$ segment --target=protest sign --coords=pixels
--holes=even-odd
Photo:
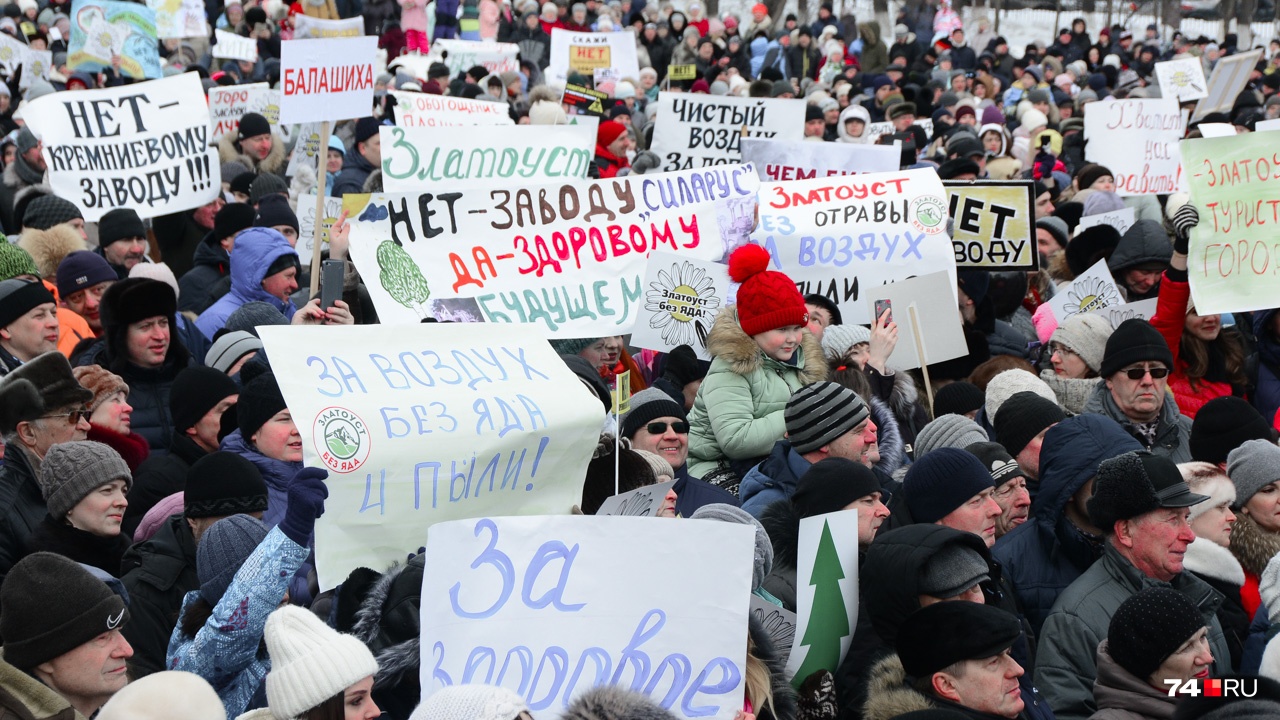
[[[1201,137],[1209,138],[1220,137],[1229,137],[1237,134],[1235,126],[1229,123],[1201,123],[1196,126],[1200,130]]]
[[[797,623],[786,669],[796,688],[812,674],[824,669],[834,673],[849,650],[857,622],[858,588],[858,510],[844,510],[801,519],[798,533],[796,583]]]
[[[477,65],[483,66],[492,74],[499,74],[509,71],[519,72],[518,46],[510,43],[478,42],[454,39],[438,38],[431,42],[428,58],[430,63],[441,62],[449,68],[451,78]]]
[[[1123,300],[1104,259],[1097,262],[1054,296],[1050,301],[1050,306],[1059,325],[1074,314],[1088,313],[1123,304]]]
[[[562,103],[571,106],[577,114],[601,117],[608,108],[612,107],[612,102],[607,93],[580,85],[569,83],[565,87],[562,97]]]
[[[569,74],[578,73],[593,79],[596,68],[610,68],[616,71],[618,77],[635,79],[639,77],[635,35],[630,31],[604,32],[579,32],[554,27],[551,32],[550,64],[546,71],[547,83],[562,86],[568,81]]]
[[[96,73],[112,67],[113,56],[119,58],[119,74],[135,79],[161,78],[155,12],[144,5],[116,0],[75,0],[72,7],[70,40],[68,46],[67,67],[73,71],[81,70]]]
[[[488,322],[539,324],[550,337],[567,338],[629,333],[644,304],[643,278],[648,252],[663,249],[691,259],[719,260],[741,240],[740,228],[718,220],[720,212],[735,212],[749,224],[758,184],[753,167],[738,165],[703,171],[633,176],[600,181],[577,181],[531,188],[522,183],[493,184],[485,190],[457,191],[449,184],[432,185],[413,193],[347,197],[353,223],[350,249],[383,322],[416,322],[432,313],[431,303],[440,298],[466,298]]]
[[[303,123],[296,126],[297,139],[292,150],[286,172],[287,176],[293,176],[301,167],[316,168],[319,154],[328,152],[328,137],[322,137],[324,123]]]
[[[867,138],[867,144],[876,144],[882,135],[895,133],[894,124],[890,121],[882,121],[869,124],[864,130],[863,137]],[[920,127],[924,130],[926,137],[933,137],[933,124],[931,118],[918,118],[912,124]]]
[[[750,613],[764,630],[770,639],[784,666],[789,656],[796,630],[796,614],[753,594],[751,598]]]
[[[295,248],[304,267],[310,264],[315,245],[317,201],[317,193],[311,192],[299,196],[297,202],[297,215],[299,223],[299,237]],[[341,197],[325,197],[319,230],[321,251],[328,249],[330,229],[341,213],[343,206]]]
[[[740,162],[742,157],[739,143],[743,136],[751,138],[762,138],[797,142],[803,139],[805,104],[802,100],[745,98],[677,93],[659,93],[660,111],[656,120],[651,149],[662,159],[664,171]]]
[[[413,92],[391,91],[396,103],[395,113],[396,125],[400,127],[438,127],[492,125],[510,125],[514,124],[508,113],[507,104]]]
[[[1216,63],[1208,80],[1206,96],[1199,100],[1190,120],[1196,122],[1213,112],[1230,112],[1234,106],[1235,100],[1248,81],[1263,53],[1262,48],[1221,57]]]
[[[1130,319],[1139,319],[1148,320],[1154,316],[1159,298],[1150,298],[1152,299],[1115,305],[1091,312],[1094,314],[1099,315],[1107,319],[1113,329],[1117,328],[1124,321]]]
[[[1203,315],[1259,310],[1280,306],[1280,284],[1275,281],[1280,272],[1280,238],[1274,229],[1280,222],[1280,191],[1275,183],[1280,176],[1280,158],[1273,149],[1272,136],[1266,133],[1247,133],[1225,138],[1185,140],[1182,144],[1192,199],[1199,212],[1201,222],[1192,230],[1189,247],[1188,274],[1192,296],[1198,313]]]
[[[1176,99],[1180,102],[1199,100],[1208,94],[1206,82],[1200,57],[1188,57],[1154,64],[1162,96]]]
[[[32,82],[37,78],[47,80],[52,66],[52,51],[30,50],[26,54],[26,59],[19,87],[24,91],[29,88]]]
[[[1256,123],[1255,128],[1255,132],[1260,132],[1280,130],[1280,119],[1274,119],[1270,120],[1263,120]]]
[[[208,102],[212,136],[215,141],[221,138],[228,132],[237,130],[240,119],[248,112],[263,113],[270,99],[272,92],[266,82],[242,85],[212,87],[208,92]]]
[[[888,300],[891,304],[893,321],[900,326],[897,345],[888,361],[891,368],[908,370],[920,367],[920,352],[917,348],[916,335],[924,339],[923,355],[926,364],[938,363],[968,354],[955,287],[946,273],[936,272],[904,279],[878,287],[868,287],[865,291],[866,299],[861,305],[868,318],[873,316],[876,301]],[[913,317],[919,321],[919,333],[914,332],[911,305],[917,307]]]
[[[220,29],[215,30],[216,43],[213,47],[213,57],[218,58],[256,62],[258,58],[257,41]]]
[[[364,35],[364,19],[360,16],[338,20],[323,19],[311,17],[302,13],[298,13],[291,16],[294,26],[294,32],[293,39],[315,39],[359,37]]]
[[[666,496],[673,488],[676,481],[657,483],[624,493],[612,496],[605,500],[594,514],[598,516],[614,515],[642,517],[655,517],[659,510],[663,507]]]
[[[301,438],[305,465],[328,469],[326,511],[315,527],[316,565],[322,587],[333,587],[357,567],[384,568],[424,545],[426,528],[438,522],[487,515],[567,514],[580,499],[585,469],[600,432],[600,405],[533,326],[512,326],[495,335],[489,328],[463,323],[342,326],[279,326],[260,329],[261,338]]]
[[[67,91],[46,95],[29,104],[23,111],[26,123],[43,142],[43,155],[48,168],[48,179],[54,193],[77,204],[86,221],[96,221],[110,209],[121,207],[133,208],[144,219],[205,205],[222,192],[217,147],[210,147],[208,114],[200,78],[191,72],[159,80],[98,90]]]
[[[1110,225],[1123,235],[1135,222],[1135,212],[1133,208],[1126,207],[1119,210],[1106,212],[1082,217],[1074,230],[1077,235],[1088,228],[1103,224]]]
[[[1174,98],[1143,99],[1131,98],[1120,100],[1113,99],[1086,104],[1084,117],[1087,161],[1103,164],[1113,172],[1116,194],[1123,196],[1179,192],[1185,182],[1178,145],[1185,131],[1185,119]]]
[[[521,181],[532,185],[547,184],[561,180],[584,179],[594,159],[595,135],[585,126],[540,126],[524,125],[510,128],[501,133],[479,133],[471,128],[408,128],[385,126],[380,127],[383,180],[385,192],[409,192],[431,184],[442,183],[455,190],[480,189]]]
[[[696,65],[672,65],[668,67],[668,80],[675,81],[696,80],[697,76],[697,69]]]
[[[374,84],[373,67],[377,52],[377,37],[364,36],[284,41],[281,45],[282,96],[280,122],[293,123],[342,120],[369,115],[372,110]]]
[[[759,171],[761,180],[774,182],[831,176],[896,171],[900,166],[900,151],[897,146],[789,141],[746,138],[740,140],[742,161],[754,164]]]
[[[621,79],[616,68],[602,68],[596,68],[593,72],[594,77],[593,87],[597,90],[606,94],[606,96],[612,98],[615,94],[615,89],[618,83]]]
[[[209,34],[206,22],[206,9],[202,0],[147,0],[147,5],[155,12],[157,32],[161,39],[205,37]]]
[[[586,517],[489,517],[438,524],[428,530],[420,612],[421,684],[424,699],[445,686],[479,683],[504,686],[520,694],[538,720],[560,718],[569,702],[593,686],[611,684],[642,692],[677,717],[731,720],[743,709],[754,534],[752,527],[726,522],[590,516]]]
[[[869,324],[872,316],[861,299],[868,289],[914,276],[944,270],[949,276],[948,286],[954,288],[955,255],[950,238],[946,235],[947,203],[945,188],[933,169],[920,169],[895,172],[823,178],[760,185],[759,222],[751,238],[771,252],[775,267],[795,281],[802,294],[815,293],[828,297],[840,307],[846,324]]]
[[[598,129],[601,118],[583,115],[569,115],[566,123],[570,126],[575,126],[589,128],[591,137],[596,137],[598,133]]]
[[[963,269],[1008,270],[1017,269],[1038,270],[1038,254],[1035,240],[1034,183],[1030,181],[1014,181],[1004,182],[979,180],[975,181],[943,181],[947,190],[949,214],[953,220],[953,245],[957,267]]]
[[[11,78],[18,67],[26,65],[28,61],[28,54],[30,50],[28,46],[7,33],[0,33],[0,67],[4,72],[5,76]]]
[[[681,345],[690,345],[700,359],[710,360],[707,339],[716,315],[735,300],[726,265],[714,262],[693,260],[671,253],[656,251],[650,254],[643,285],[644,304],[637,318],[631,340],[636,347],[667,352]]]

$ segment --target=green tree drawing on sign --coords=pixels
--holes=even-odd
[[[800,645],[808,647],[805,658],[792,680],[797,687],[812,673],[824,669],[834,672],[840,662],[841,640],[850,634],[849,622],[840,582],[845,576],[828,524],[825,520],[809,582],[815,589],[810,612]]]
[[[426,303],[430,296],[428,284],[417,265],[402,247],[391,240],[381,242],[377,249],[376,256],[380,271],[379,279],[382,286],[396,302],[414,310],[421,319],[430,315]]]

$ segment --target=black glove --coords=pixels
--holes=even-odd
[[[303,468],[292,479],[287,493],[288,503],[284,518],[279,527],[284,534],[299,545],[307,545],[313,530],[315,522],[324,512],[324,501],[329,492],[323,480],[329,475],[326,469],[315,468]]]
[[[1191,231],[1199,222],[1198,210],[1191,202],[1187,202],[1176,211],[1171,221],[1175,234],[1173,247],[1175,252],[1185,255],[1189,253],[1189,236]]]
[[[1056,163],[1056,158],[1049,152],[1042,150],[1035,156],[1036,169],[1040,179],[1044,179],[1051,178],[1053,169]]]

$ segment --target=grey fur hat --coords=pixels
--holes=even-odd
[[[93,393],[79,384],[74,377],[69,361],[60,352],[51,351],[41,355],[17,368],[0,380],[0,433],[11,433],[20,422],[34,419],[60,408],[82,406],[93,399]]]

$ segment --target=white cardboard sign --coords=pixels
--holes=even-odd
[[[1076,234],[1096,225],[1110,225],[1123,235],[1135,222],[1135,209],[1126,207],[1119,210],[1106,212],[1082,217],[1076,228]]]
[[[386,192],[407,192],[433,184],[444,184],[457,189],[483,189],[494,185],[521,182],[532,185],[544,184],[571,179],[585,179],[594,160],[595,134],[588,126],[571,126],[519,125],[498,133],[478,132],[473,128],[459,127],[434,128],[386,126],[380,127],[382,155],[383,187]]]
[[[595,515],[600,516],[608,516],[612,515],[642,517],[654,517],[661,508],[667,495],[675,485],[676,480],[657,483],[609,497],[600,506]]]
[[[400,127],[438,127],[492,125],[514,125],[506,104],[422,93],[391,91],[397,103],[395,111],[396,125]]]
[[[440,62],[448,66],[451,78],[477,65],[484,66],[492,75],[508,71],[519,71],[518,53],[520,48],[514,43],[478,42],[454,39],[439,38],[432,41],[427,59],[431,63]]]
[[[377,37],[363,36],[284,41],[281,46],[282,97],[280,123],[295,123],[342,120],[369,115],[372,111],[374,80],[373,70],[377,52]]]
[[[257,62],[259,55],[256,41],[222,29],[215,29],[215,36],[217,41],[213,48],[213,54],[215,58],[219,58]]]
[[[220,139],[227,133],[237,129],[240,120],[247,112],[256,112],[264,115],[274,95],[277,102],[275,114],[278,119],[278,92],[272,91],[267,83],[259,83],[211,88],[208,92],[208,100],[212,137],[216,141]]]
[[[579,32],[556,28],[551,31],[550,64],[546,71],[547,83],[563,87],[571,73],[580,73],[592,79],[597,68],[614,69],[617,77],[639,79],[639,69],[636,51],[636,38],[632,31],[602,32]]]
[[[1123,304],[1123,300],[1104,259],[1099,261],[1079,276],[1066,287],[1061,289],[1050,301],[1051,309],[1060,324],[1073,315],[1083,312],[1088,313]]]
[[[896,171],[900,166],[900,151],[896,145],[883,146],[879,145],[770,140],[748,138],[740,140],[742,160],[754,164],[758,170],[762,181],[775,182],[831,176]]]
[[[1198,102],[1190,121],[1194,122],[1213,112],[1228,112],[1233,108],[1235,100],[1247,83],[1254,68],[1263,55],[1263,50],[1259,49],[1222,57],[1215,65],[1208,80],[1206,96]]]
[[[1158,298],[1151,299],[1111,306],[1092,312],[1107,319],[1113,329],[1118,327],[1124,320],[1135,319],[1148,320],[1155,315]]]
[[[653,132],[652,149],[662,160],[662,170],[669,171],[687,169],[742,161],[740,142],[745,127],[747,137],[799,142],[803,139],[805,104],[802,100],[747,98],[678,93],[658,93],[660,107]]]
[[[834,674],[850,648],[857,623],[858,597],[858,514],[855,509],[801,519],[798,538],[796,587],[797,601],[797,616],[793,641],[786,665],[786,672],[798,684],[814,672],[825,668]]]
[[[1185,187],[1179,142],[1185,133],[1186,122],[1175,98],[1111,99],[1085,105],[1086,160],[1103,164],[1113,172],[1116,194],[1123,196],[1175,193]]]
[[[297,215],[299,222],[299,235],[296,247],[301,265],[306,268],[310,264],[315,245],[317,196],[315,192],[300,195],[297,202]],[[329,230],[342,212],[342,197],[324,197],[324,213],[320,223],[320,246],[322,251],[327,249],[329,241]]]
[[[637,347],[667,352],[681,345],[690,345],[700,359],[711,359],[706,344],[713,323],[720,310],[734,302],[735,290],[729,278],[727,266],[716,262],[696,260],[665,252],[654,252],[649,257],[643,285],[643,309],[637,318],[630,342]]]
[[[944,271],[896,281],[883,286],[868,288],[865,294],[864,310],[869,318],[873,314],[876,300],[889,300],[892,307],[892,318],[899,327],[898,342],[888,363],[892,367],[903,371],[920,367],[910,309],[914,303],[920,326],[920,335],[924,339],[926,364],[938,363],[968,354],[968,349],[963,332],[963,321],[960,315],[954,282]]]
[[[1196,57],[1189,57],[1154,64],[1162,95],[1175,98],[1180,102],[1199,100],[1208,95],[1207,84],[1200,59]]]

